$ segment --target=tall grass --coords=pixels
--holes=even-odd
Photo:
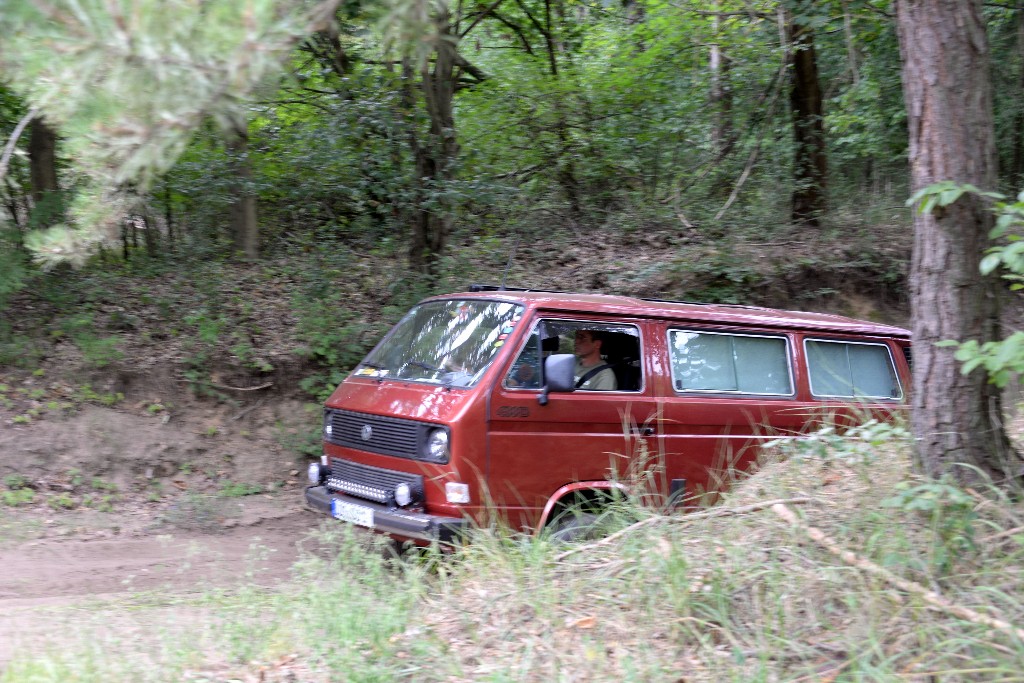
[[[127,637],[61,636],[60,648],[25,651],[0,676],[2,683],[46,681],[638,681],[1023,681],[1024,673],[1024,506],[995,487],[967,490],[911,474],[906,436],[898,429],[870,425],[839,438],[824,431],[800,443],[780,443],[756,473],[729,491],[717,507],[684,514],[636,513],[612,536],[571,546],[496,529],[481,529],[468,545],[449,555],[427,551],[398,560],[365,536],[329,525],[308,540],[309,553],[295,568],[295,579],[275,588],[213,592],[169,612],[178,615],[161,632]],[[160,615],[169,605],[135,607],[144,615]],[[123,616],[128,604],[105,606]]]

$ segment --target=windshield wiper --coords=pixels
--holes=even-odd
[[[435,373],[440,373],[445,372],[441,369],[431,365],[424,362],[412,360],[407,362],[407,364]]]

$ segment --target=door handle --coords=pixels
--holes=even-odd
[[[638,427],[640,426],[634,426],[631,431],[636,435],[643,436],[653,436],[655,433],[655,428],[648,426]]]

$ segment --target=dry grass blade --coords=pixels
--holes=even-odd
[[[971,622],[990,627],[1024,640],[1024,630],[1008,622],[985,615],[967,607],[953,603],[937,593],[911,581],[898,577],[882,567],[845,549],[819,529],[805,524],[790,510],[783,503],[772,504],[772,510],[781,518],[849,565],[877,576],[903,591],[917,595],[931,606]]]
[[[585,551],[589,551],[610,545],[618,539],[643,527],[651,526],[662,523],[688,524],[703,519],[734,516],[741,515],[762,510],[778,504],[805,504],[813,500],[808,497],[795,497],[793,498],[770,500],[733,508],[718,508],[676,516],[661,515],[648,518],[635,523],[607,536],[596,542],[571,548],[555,556],[553,561],[558,562],[574,554]]]

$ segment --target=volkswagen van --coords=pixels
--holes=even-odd
[[[747,468],[765,441],[780,434],[800,434],[823,416],[865,411],[887,414],[903,410],[910,379],[911,340],[906,329],[833,315],[733,305],[714,305],[591,294],[575,294],[475,286],[470,291],[426,299],[410,310],[328,398],[323,414],[323,457],[311,464],[305,498],[311,508],[341,521],[418,543],[453,542],[471,525],[500,517],[511,526],[536,531],[571,523],[563,512],[582,503],[597,509],[611,492],[664,504],[687,500],[723,487],[728,471]],[[593,367],[585,369],[575,355],[577,339],[586,339]],[[587,388],[586,373],[611,371],[600,392]]]

